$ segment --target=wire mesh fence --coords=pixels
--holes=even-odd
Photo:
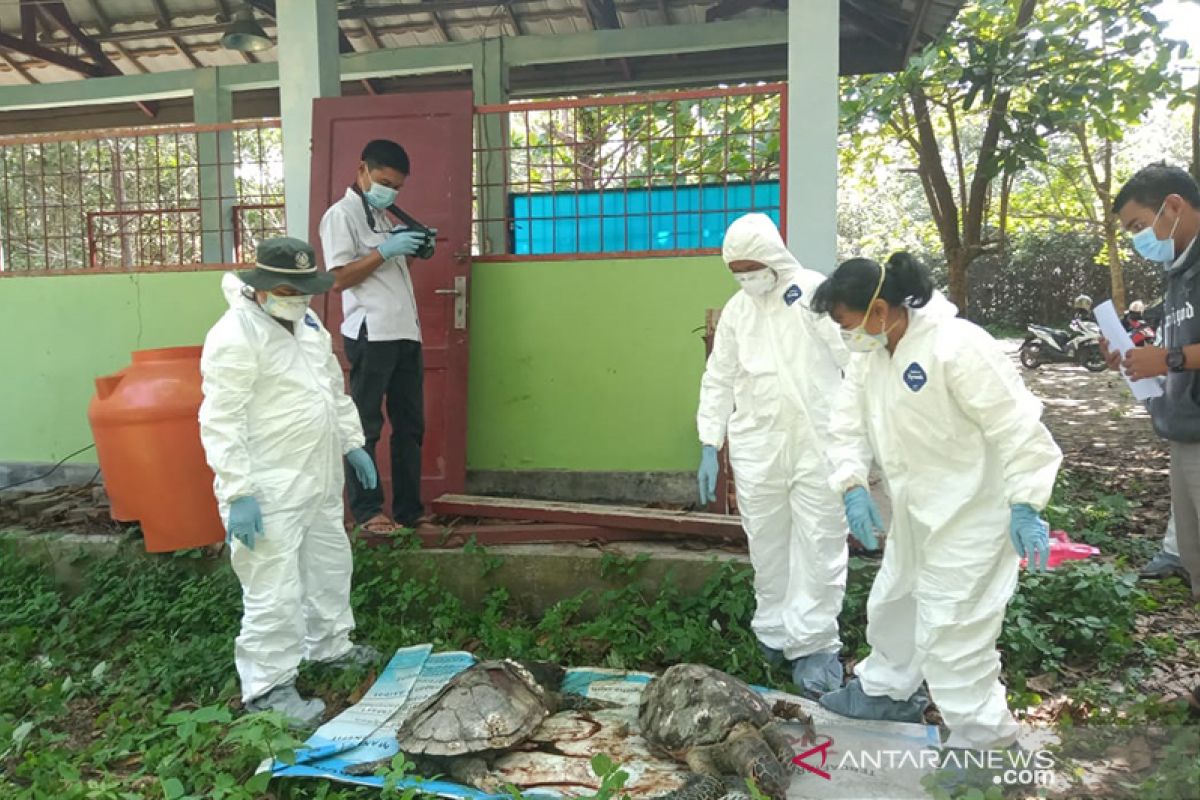
[[[782,84],[479,106],[475,117],[473,253],[507,259],[713,252],[735,216],[761,210],[780,222],[784,215],[786,156],[786,90]],[[140,271],[251,261],[258,241],[284,233],[282,140],[278,119],[225,124],[164,126],[67,134],[0,137],[0,270],[11,273],[73,270]]]
[[[775,84],[697,91],[510,104],[477,108],[477,148],[475,156],[476,240],[479,255],[538,256],[596,253],[682,253],[718,249],[725,228],[736,216],[751,211],[765,212],[779,222],[783,205],[785,86]]]
[[[74,270],[143,270],[210,263],[240,263],[251,259],[258,239],[283,233],[283,169],[282,146],[278,120],[260,120],[219,125],[182,125],[67,134],[0,137],[0,270],[13,272]]]

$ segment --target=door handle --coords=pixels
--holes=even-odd
[[[441,288],[433,290],[436,295],[454,296],[454,330],[465,330],[467,326],[466,291],[467,276],[455,276],[453,288]]]

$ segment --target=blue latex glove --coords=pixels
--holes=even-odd
[[[845,494],[843,499],[847,521],[852,534],[867,550],[876,550],[878,546],[878,539],[876,534],[884,532],[883,522],[877,507],[866,488],[860,486],[852,489]]]
[[[260,506],[252,495],[234,499],[230,505],[226,540],[227,544],[232,537],[237,539],[248,548],[253,550],[257,537],[263,536],[263,522]]]
[[[1011,508],[1010,537],[1017,553],[1027,561],[1027,569],[1032,572],[1044,571],[1048,567],[1049,549],[1049,526],[1029,504],[1013,504]]]
[[[704,445],[702,449],[702,458],[698,473],[699,496],[701,505],[707,506],[716,500],[716,491],[719,470],[718,457],[718,449],[712,446]]]
[[[425,233],[412,230],[402,230],[392,234],[389,238],[379,245],[377,249],[381,256],[385,259],[400,255],[409,256],[416,254],[425,243],[427,238]]]
[[[357,448],[346,454],[347,461],[353,469],[360,484],[366,489],[371,490],[376,488],[378,481],[377,471],[371,458],[364,448]]]

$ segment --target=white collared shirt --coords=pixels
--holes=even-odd
[[[344,320],[341,327],[342,335],[357,340],[363,321],[367,323],[369,341],[422,340],[413,286],[406,259],[401,255],[386,260],[359,285],[343,290]],[[370,208],[376,226],[374,232],[368,223],[361,197],[348,188],[345,196],[327,210],[321,221],[319,231],[327,270],[342,267],[366,256],[386,240],[394,224],[381,210]]]

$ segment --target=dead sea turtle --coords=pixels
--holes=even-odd
[[[761,792],[774,800],[784,800],[790,781],[794,752],[773,707],[743,681],[709,666],[679,663],[652,680],[645,689],[639,711],[639,724],[643,738],[655,749],[687,764],[694,774],[682,787],[659,800],[714,800],[732,794],[730,775],[753,779]],[[788,717],[807,719],[798,708],[784,703]]]
[[[455,675],[441,690],[417,707],[402,723],[396,735],[399,748],[423,774],[443,774],[455,781],[489,791],[500,788],[498,783],[490,778],[490,761],[502,751],[515,747],[528,740],[548,716],[562,710],[593,710],[612,706],[608,703],[558,691],[566,671],[560,666],[543,662],[518,662],[506,659],[478,663]],[[354,766],[347,771],[353,774],[370,774],[391,760],[387,759]]]

